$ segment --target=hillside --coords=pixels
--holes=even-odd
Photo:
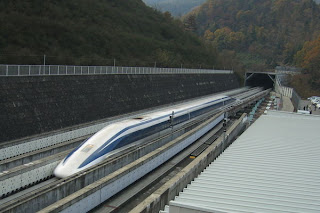
[[[313,0],[208,0],[207,2],[187,16],[185,21],[195,16],[196,32],[221,51],[224,50],[234,51],[239,59],[244,63],[247,69],[262,70],[268,68],[272,69],[277,65],[289,65],[294,64],[294,56],[303,46],[305,41],[315,39],[320,33],[320,6],[316,4]]]
[[[186,14],[196,7],[204,3],[207,0],[143,0],[146,4],[156,9],[164,12],[166,11],[170,12],[173,16],[181,16]]]
[[[156,61],[157,66],[178,66],[199,67],[199,65],[211,67],[218,67],[215,61],[216,55],[212,49],[208,48],[200,41],[198,37],[189,32],[184,31],[182,23],[174,19],[168,14],[162,14],[147,6],[140,0],[91,0],[45,1],[35,0],[31,1],[17,0],[13,1],[5,0],[0,2],[0,63],[27,64],[41,64],[44,53],[48,64],[112,65],[115,58],[117,65],[132,66],[138,65],[143,66],[154,66]]]

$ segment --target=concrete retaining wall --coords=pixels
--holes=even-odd
[[[0,142],[11,140],[58,129],[121,114],[192,98],[240,87],[234,74],[164,74],[162,75],[117,75],[55,76],[9,77],[0,77],[0,127],[1,131],[0,138]]]

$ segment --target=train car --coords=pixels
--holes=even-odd
[[[164,130],[169,130],[175,126],[179,125],[199,116],[211,110],[216,109],[235,100],[227,96],[219,95],[209,97],[183,104],[153,112],[134,118],[113,123],[105,127],[86,140],[63,159],[59,164],[54,171],[54,175],[61,178],[65,178],[99,163],[108,157],[114,151],[148,137]]]

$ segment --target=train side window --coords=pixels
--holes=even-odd
[[[85,152],[86,153],[90,151],[94,146],[93,144],[89,144],[85,146],[81,151],[81,152]]]

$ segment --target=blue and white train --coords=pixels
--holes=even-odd
[[[161,111],[152,112],[139,117],[113,123],[105,127],[86,140],[64,158],[54,170],[54,175],[61,178],[65,178],[99,163],[108,157],[115,150],[133,143],[148,137],[164,130],[169,130],[174,126],[181,125],[187,121],[203,114],[211,110],[219,108],[236,100],[235,99],[222,95],[215,95],[186,103],[175,106],[171,108],[166,108]]]

